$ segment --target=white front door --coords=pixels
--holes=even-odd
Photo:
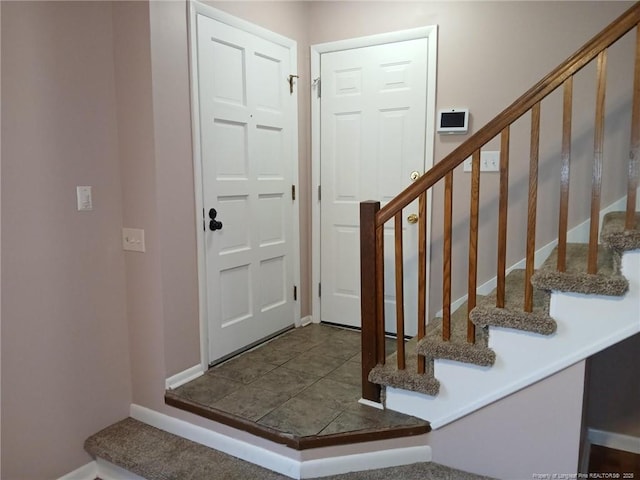
[[[295,320],[294,275],[296,244],[294,237],[294,202],[292,191],[295,171],[297,126],[295,122],[296,101],[287,80],[291,72],[291,49],[202,14],[197,14],[195,39],[197,52],[197,95],[201,176],[204,260],[206,273],[201,276],[201,292],[206,298],[209,362],[213,362],[293,325]]]
[[[321,114],[320,168],[321,190],[321,321],[360,327],[359,201],[380,200],[383,206],[410,183],[412,172],[425,172],[425,139],[427,92],[428,38],[410,40],[321,54]],[[411,213],[417,213],[417,205],[412,205],[404,211],[405,334],[416,334],[417,286],[417,225],[408,224],[406,217]],[[395,304],[393,234],[393,221],[385,232],[385,293],[386,331],[395,332]]]

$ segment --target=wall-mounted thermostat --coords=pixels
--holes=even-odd
[[[449,108],[449,109],[438,110],[437,132],[441,134],[466,134],[468,131],[469,109],[463,108]]]

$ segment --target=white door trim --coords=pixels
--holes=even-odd
[[[425,149],[425,161],[427,168],[431,167],[434,161],[435,121],[437,50],[437,25],[431,25],[417,28],[313,45],[310,48],[311,84],[311,153],[312,175],[312,318],[314,323],[319,323],[321,319],[319,285],[321,277],[321,263],[320,259],[321,231],[320,201],[318,193],[320,184],[320,167],[321,163],[320,148],[320,99],[317,93],[317,84],[314,80],[320,77],[320,55],[325,53],[423,38],[428,38],[428,56],[426,122]],[[430,258],[427,258],[427,291],[429,290]],[[430,214],[427,226],[427,236],[428,242],[431,235]],[[427,203],[430,212],[431,204],[431,189],[427,193]]]
[[[203,200],[202,181],[202,162],[200,144],[200,129],[198,93],[198,67],[196,46],[197,42],[196,19],[197,14],[201,14],[289,49],[292,74],[297,74],[297,43],[293,40],[195,0],[190,0],[189,5],[188,39],[189,43],[192,131],[196,220],[197,262],[198,267],[200,346],[201,367],[206,371],[209,366],[208,323],[207,307],[205,245],[202,223]],[[299,199],[293,202],[293,273],[295,285],[300,286],[300,239],[299,216]],[[292,125],[296,128],[291,141],[292,177],[298,185],[298,134],[297,89],[294,89],[294,106],[292,110]],[[294,305],[294,320],[296,324],[300,323],[300,299]]]

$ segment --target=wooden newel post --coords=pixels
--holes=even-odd
[[[361,285],[361,310],[362,384],[362,397],[373,402],[380,402],[380,386],[368,381],[368,373],[376,366],[378,357],[377,321],[378,315],[378,305],[377,278],[376,271],[377,267],[376,254],[376,214],[380,209],[380,202],[372,201],[360,202],[360,255]]]

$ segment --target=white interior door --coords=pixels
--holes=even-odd
[[[321,203],[321,321],[360,327],[359,201],[380,200],[383,206],[410,183],[412,171],[423,173],[425,169],[425,134],[426,124],[428,39],[423,38],[321,54],[320,60],[322,89],[320,102],[321,128],[320,154]],[[405,218],[411,213],[417,213],[417,205],[412,205],[404,211],[405,334],[415,335],[417,322],[417,225],[409,224]],[[395,303],[393,243],[393,221],[385,232],[385,293],[386,331],[395,332]]]
[[[203,238],[206,273],[200,278],[205,284],[209,361],[214,361],[254,343],[294,324],[294,268],[296,251],[294,238],[293,177],[297,128],[295,121],[296,97],[290,93],[287,77],[291,74],[290,49],[199,13],[196,17],[197,86],[204,228]]]

